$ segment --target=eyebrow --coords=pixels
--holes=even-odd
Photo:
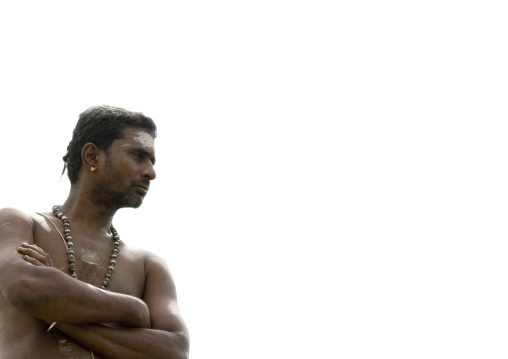
[[[146,149],[139,147],[141,148],[137,148],[133,150],[141,153],[148,157],[150,157],[149,158],[153,165],[155,165],[156,159],[153,151],[147,151]]]

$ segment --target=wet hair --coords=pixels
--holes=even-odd
[[[67,147],[67,154],[62,158],[65,163],[63,173],[67,167],[69,181],[73,184],[77,181],[79,171],[82,165],[81,151],[85,144],[89,143],[93,143],[100,149],[107,151],[114,140],[123,137],[123,131],[127,126],[132,126],[146,130],[151,136],[155,138],[157,134],[157,129],[153,120],[139,112],[132,112],[121,108],[104,105],[89,108],[79,115],[79,119],[74,129],[72,139]]]

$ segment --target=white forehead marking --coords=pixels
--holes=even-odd
[[[136,131],[134,137],[133,137],[135,141],[143,145],[149,146],[150,148],[154,149],[154,140],[152,136],[146,132],[142,131]]]

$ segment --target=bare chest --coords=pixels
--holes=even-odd
[[[113,250],[113,240],[108,240],[108,238],[99,238],[97,239],[80,237],[79,234],[73,235],[74,263],[76,269],[77,279],[97,287],[102,285],[109,267]],[[125,245],[121,243],[119,252],[114,271],[110,279],[107,289],[114,292],[126,294],[142,298],[144,286],[144,264],[143,260],[139,258]],[[49,228],[39,228],[34,235],[35,243],[51,256],[54,267],[60,270],[67,275],[71,274],[69,267],[70,266],[69,257],[65,243],[56,230]]]

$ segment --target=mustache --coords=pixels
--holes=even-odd
[[[131,187],[133,187],[139,185],[144,185],[148,187],[149,189],[150,184],[150,180],[145,178],[144,178],[140,180],[135,180],[131,182]]]

